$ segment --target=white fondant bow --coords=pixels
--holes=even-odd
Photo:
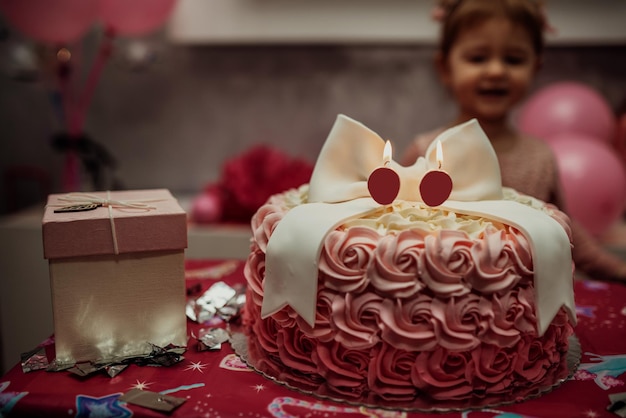
[[[370,173],[382,164],[384,141],[375,133],[363,125],[343,115],[339,115],[321,151],[312,176],[309,189],[309,203],[291,209],[273,231],[267,247],[262,317],[266,317],[289,305],[310,325],[314,327],[317,293],[318,262],[326,234],[348,220],[381,208],[369,195],[367,180]],[[571,250],[568,236],[560,225],[548,215],[529,206],[502,198],[501,178],[496,154],[477,121],[472,120],[443,132],[428,148],[425,158],[421,156],[411,167],[404,167],[392,161],[390,166],[400,175],[401,185],[397,200],[420,201],[419,184],[424,174],[437,166],[434,145],[441,140],[444,156],[442,168],[452,177],[453,188],[450,198],[439,207],[459,213],[485,217],[514,226],[527,237],[533,253],[538,324],[538,334],[543,334],[561,306],[565,306],[573,323],[576,323],[571,270],[562,268],[571,264]]]
[[[437,168],[435,146],[437,141],[441,142],[444,156],[442,168],[451,176],[454,187],[449,198],[455,201],[502,199],[501,177],[497,157],[488,139],[475,119],[444,131],[428,148],[425,157],[419,157],[412,166],[404,167],[392,160],[390,166],[399,174],[401,185],[397,200],[422,201],[419,191],[419,184],[426,171]],[[367,181],[371,172],[382,165],[384,142],[381,137],[362,124],[343,115],[339,115],[317,160],[310,182],[309,201],[335,203],[370,196],[367,186]]]

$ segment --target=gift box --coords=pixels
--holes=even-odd
[[[49,196],[42,223],[44,254],[49,263],[57,363],[64,364],[85,361],[106,361],[120,357],[150,354],[152,344],[163,347],[169,344],[186,346],[184,251],[187,245],[186,214],[167,189],[110,192],[55,194]]]

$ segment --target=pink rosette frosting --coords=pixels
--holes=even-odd
[[[475,269],[470,273],[468,280],[476,291],[486,293],[503,292],[512,288],[522,277],[531,275],[533,271],[529,247],[524,237],[517,234],[507,234],[505,230],[498,230],[492,227],[486,230],[484,236],[472,248],[472,258],[475,262]]]
[[[285,208],[277,204],[267,203],[259,208],[259,209],[252,218],[251,224],[254,240],[261,250],[265,253],[267,248],[267,244],[273,231],[277,225],[284,216],[286,212]]]
[[[379,242],[375,252],[374,259],[368,274],[372,285],[382,294],[390,296],[406,298],[415,294],[424,288],[424,284],[418,279],[422,270],[421,261],[424,245],[424,234],[417,230],[406,230],[393,235],[384,236]]]
[[[515,258],[519,274],[523,277],[532,279],[533,271],[532,251],[526,238],[518,229],[511,227],[506,227],[507,235],[507,239],[511,241],[511,245],[515,250]]]
[[[511,385],[515,377],[513,372],[517,359],[518,354],[516,350],[512,349],[505,349],[489,344],[483,344],[471,353],[475,370],[475,378],[473,382],[474,393],[480,394],[507,393],[511,391]]]
[[[326,385],[324,385],[322,394],[331,395],[340,395],[350,399],[357,399],[367,392],[366,381],[370,357],[369,350],[352,350],[337,342],[329,344],[319,344],[311,355],[316,362],[320,366],[319,371],[320,375],[326,379]]]
[[[431,312],[432,302],[432,297],[421,293],[410,299],[384,299],[380,316],[383,324],[382,339],[398,349],[421,351],[431,350],[438,344],[433,317]]]
[[[441,230],[435,234],[427,235],[424,239],[423,263],[425,267],[422,273],[422,279],[428,288],[436,294],[444,297],[464,295],[470,292],[470,287],[464,279],[474,267],[474,262],[471,252],[473,242],[465,232],[452,230]]]
[[[374,394],[383,399],[389,401],[409,401],[415,398],[419,390],[413,384],[411,380],[411,375],[413,367],[416,361],[416,352],[395,349],[387,344],[380,344],[371,352],[371,359],[368,376],[368,384],[370,389]]]
[[[546,377],[550,377],[549,370],[559,367],[559,363],[562,363],[566,355],[568,344],[567,340],[572,333],[572,328],[568,321],[560,326],[553,322],[544,335],[538,339],[534,339],[529,336],[524,336],[516,347],[519,354],[515,366],[515,372],[526,380],[533,382],[540,382]],[[561,315],[560,321],[566,317],[562,309],[557,318]]]
[[[380,321],[381,310],[385,310],[382,305],[383,298],[373,293],[366,292],[361,294],[355,293],[338,294],[333,298],[332,309],[332,316],[331,320],[334,326],[336,334],[335,339],[348,348],[355,349],[363,349],[371,347],[379,341]]]
[[[287,328],[291,328],[297,326],[299,315],[290,307],[288,306],[283,309],[271,317],[277,323],[279,327]]]
[[[259,344],[255,341],[248,345],[248,349],[249,359],[253,362],[256,369],[271,376],[279,376],[284,368],[281,363],[278,354],[272,354],[265,352]]]
[[[276,343],[283,363],[287,367],[301,371],[305,373],[317,373],[317,367],[311,358],[310,353],[313,351],[317,344],[315,340],[307,336],[296,328],[280,328],[276,336]]]
[[[283,368],[281,372],[278,376],[280,380],[307,390],[312,390],[317,388],[323,382],[318,373],[318,366],[316,361],[310,354],[315,351],[318,344],[317,340],[309,337],[300,331],[297,327],[280,329],[276,335],[276,341],[278,346],[280,357],[280,363]]]
[[[547,372],[552,364],[549,354],[545,349],[541,340],[535,340],[525,337],[519,347],[519,355],[518,360],[515,366],[515,371],[521,376],[529,381],[541,381],[541,380]]]
[[[466,295],[444,299],[434,298],[431,305],[432,315],[435,321],[436,339],[441,346],[447,349],[457,351],[464,351],[473,349],[481,342],[480,338],[488,329],[490,317],[493,315],[489,301],[475,294],[471,293]]]
[[[255,336],[255,342],[266,354],[278,356],[279,352],[276,336],[281,328],[274,320],[270,318],[262,321],[257,317],[257,320],[252,323],[252,330]],[[255,316],[259,314],[261,310],[253,310]]]
[[[472,393],[473,388],[471,382],[475,367],[470,352],[452,352],[442,347],[438,346],[434,351],[426,351],[418,353],[412,370],[411,377],[412,383],[418,388],[427,393],[432,398],[438,400],[459,400],[468,398]]]
[[[326,237],[319,264],[319,270],[326,278],[326,286],[332,289],[343,292],[359,292],[364,290],[369,283],[369,279],[366,274],[380,237],[376,231],[369,228],[359,227],[352,227],[342,231],[338,230],[332,231]]]
[[[537,320],[534,310],[534,292],[531,286],[524,288],[518,288],[499,296],[494,294],[492,298],[492,304],[493,316],[490,317],[488,330],[483,337],[483,341],[500,346],[510,347],[518,342],[522,334],[531,334],[536,335],[536,324]]]
[[[315,322],[315,326],[311,327],[306,321],[291,309],[288,309],[295,314],[296,326],[300,327],[303,333],[322,342],[327,342],[333,340],[335,336],[335,332],[330,321],[333,320],[333,300],[337,298],[337,296],[335,292],[328,289],[323,289],[318,292],[317,299],[317,304]]]
[[[261,320],[261,309],[259,308],[248,311],[248,304],[244,312],[244,317],[250,324],[248,330],[248,336],[254,343],[248,346],[250,358],[256,368],[272,376],[278,376],[283,368],[276,343],[276,338],[279,328],[275,321],[270,318]]]
[[[265,272],[265,254],[261,251],[256,243],[251,244],[251,251],[244,267],[244,275],[246,278],[248,285],[247,297],[251,298],[254,303],[260,308],[262,306],[263,296],[263,287],[262,283]]]

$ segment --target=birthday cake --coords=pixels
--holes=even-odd
[[[371,198],[366,177],[379,166],[383,140],[363,125],[340,114],[320,154],[310,184],[272,197],[252,218],[253,239],[245,270],[248,286],[244,317],[249,364],[265,375],[303,392],[359,404],[407,408],[462,407],[520,400],[567,377],[568,342],[575,322],[569,218],[556,208],[502,186],[493,148],[475,120],[454,128],[438,138],[446,151],[443,166],[454,186],[447,201],[435,207],[427,206],[420,195],[419,180],[435,166],[434,148],[408,168],[392,163],[388,166],[399,174],[401,185],[393,203],[382,205]]]

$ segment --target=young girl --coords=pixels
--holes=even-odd
[[[490,140],[499,159],[503,185],[553,204],[566,211],[561,193],[555,159],[548,145],[542,141],[522,134],[512,127],[509,120],[510,112],[525,96],[534,77],[541,66],[544,43],[543,32],[548,26],[539,0],[449,0],[440,2],[438,13],[443,22],[440,45],[436,58],[436,67],[443,84],[449,89],[458,106],[458,115],[448,126],[417,137],[407,150],[402,161],[404,165],[409,165],[424,154],[431,141],[446,128],[476,118]],[[585,273],[592,278],[626,282],[626,263],[606,251],[579,224],[575,223],[572,228],[574,245],[573,255],[577,270]]]

